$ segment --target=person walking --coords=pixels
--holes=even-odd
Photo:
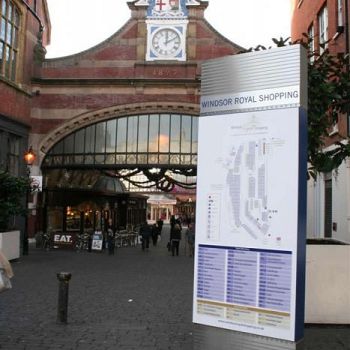
[[[157,245],[158,237],[160,234],[159,229],[157,224],[154,224],[152,227],[152,238],[153,246],[156,246]]]
[[[164,222],[161,217],[160,217],[157,222],[157,224],[159,232],[159,236],[161,236],[163,226]]]
[[[113,227],[113,222],[111,218],[108,220],[107,227],[107,240],[108,254],[110,255],[114,255],[115,251],[115,233]]]
[[[145,251],[145,249],[149,250],[149,240],[152,235],[152,230],[150,226],[147,222],[144,222],[141,226],[139,232],[139,233],[141,236],[142,246],[142,250]]]
[[[176,223],[176,219],[175,215],[171,215],[170,220],[170,225],[171,229],[173,229]]]
[[[170,236],[171,246],[172,256],[175,256],[175,252],[178,257],[179,253],[179,246],[181,238],[181,228],[179,224],[177,223],[176,223],[171,231]]]
[[[195,234],[195,229],[194,224],[190,223],[188,224],[188,228],[186,231],[185,236],[186,234],[186,238],[189,248],[189,256],[192,257],[194,256],[194,252]]]

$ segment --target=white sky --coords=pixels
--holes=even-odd
[[[49,8],[52,28],[51,43],[47,48],[47,58],[64,56],[83,51],[99,43],[114,34],[130,17],[130,11],[127,5],[127,0],[47,0]],[[267,46],[272,46],[271,37],[280,37],[287,38],[290,34],[290,0],[209,0],[209,6],[205,13],[205,17],[215,29],[227,38],[239,45],[247,48],[261,44]]]

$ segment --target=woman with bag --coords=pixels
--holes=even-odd
[[[13,271],[9,262],[0,249],[0,292],[5,291],[12,288],[11,282],[10,279],[14,276]]]

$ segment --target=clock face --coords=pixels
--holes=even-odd
[[[152,49],[158,56],[167,57],[174,57],[180,52],[181,48],[181,39],[179,34],[176,30],[169,28],[164,28],[155,32],[152,39]]]

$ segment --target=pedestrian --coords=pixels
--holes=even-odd
[[[174,215],[171,215],[170,220],[171,231],[172,230],[173,230],[174,227],[176,223],[176,219]]]
[[[114,255],[115,251],[115,233],[113,229],[113,221],[111,218],[108,220],[107,227],[107,242],[108,254],[110,255]]]
[[[139,232],[139,233],[141,236],[142,246],[142,250],[145,251],[145,249],[149,250],[149,240],[152,235],[152,230],[150,226],[147,222],[144,222],[141,226]]]
[[[186,234],[186,238],[189,248],[189,256],[192,257],[194,256],[194,252],[195,234],[195,229],[194,224],[190,223],[188,224],[188,228],[186,231],[185,236]]]
[[[175,256],[175,252],[178,257],[179,253],[179,246],[181,238],[181,228],[179,224],[177,223],[176,223],[171,231],[170,236],[171,246],[172,256]]]
[[[159,236],[161,236],[163,225],[164,222],[161,217],[160,217],[158,221],[157,220],[157,224],[159,232]]]
[[[157,225],[158,224],[154,224],[153,226],[152,224],[152,238],[153,246],[156,246],[157,244],[159,233],[159,229]]]
[[[14,276],[12,268],[10,263],[6,257],[2,252],[0,249],[0,292],[13,288],[12,287],[10,279]]]

